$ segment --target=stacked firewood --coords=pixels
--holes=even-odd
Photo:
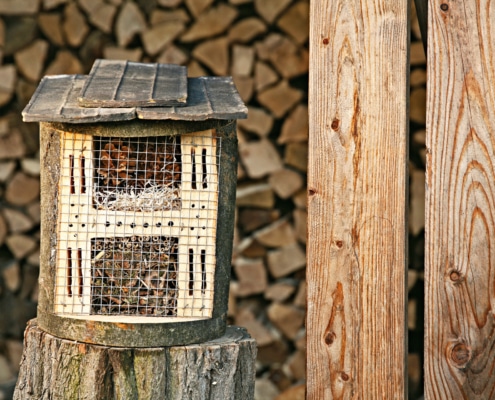
[[[238,171],[237,220],[230,305],[230,322],[246,327],[258,343],[258,370],[257,399],[300,399],[304,390],[305,366],[305,337],[304,322],[306,305],[305,258],[306,230],[306,185],[308,134],[307,80],[308,62],[309,0],[0,0],[0,108],[0,195],[3,201],[0,216],[0,318],[0,388],[13,382],[19,364],[23,330],[27,320],[35,316],[37,293],[39,218],[39,174],[37,124],[22,124],[19,114],[44,74],[86,74],[96,58],[126,59],[133,61],[174,63],[188,65],[189,76],[210,75],[232,75],[242,97],[249,107],[249,119],[239,122],[240,165]],[[409,358],[411,398],[421,390],[422,282],[424,223],[425,60],[417,24],[413,19],[411,90],[410,280],[409,322],[411,351]],[[145,191],[147,182],[174,189],[173,181],[180,181],[174,162],[159,160],[150,176],[136,176],[138,170],[148,170],[146,163],[155,163],[156,157],[141,159],[134,154],[138,150],[125,141],[114,143],[110,139],[100,147],[109,157],[99,165],[98,184],[102,191],[110,185],[128,194]],[[138,290],[149,297],[153,291],[141,283],[130,287],[129,293]],[[144,275],[138,279],[159,284],[163,276],[153,277]],[[94,279],[110,280],[125,277],[98,276],[96,259]],[[108,248],[101,259],[114,258],[116,252]],[[119,304],[107,298],[106,313]],[[171,275],[174,267],[163,265],[163,271]],[[162,175],[164,165],[173,165]],[[128,171],[121,169],[124,160]]]

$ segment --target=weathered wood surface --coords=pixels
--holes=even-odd
[[[495,322],[494,318],[495,302],[494,282],[495,268],[495,85],[495,3],[484,0],[466,0],[462,2],[429,1],[428,95],[426,199],[426,331],[425,390],[428,399],[495,399]]]
[[[138,63],[125,61],[97,59],[94,64],[78,98],[79,105],[85,107],[103,107],[107,108],[122,107],[153,106],[185,106],[187,101],[187,68],[183,66],[167,64],[149,63]]]
[[[14,400],[45,399],[166,399],[171,400],[198,399],[252,399],[254,394],[256,343],[242,328],[230,327],[222,338],[204,343],[184,346],[134,349],[89,345],[57,338],[37,328],[36,320],[32,320],[26,329],[24,342],[25,346],[18,379],[14,396]]]
[[[56,234],[60,216],[53,207],[61,193],[52,189],[58,187],[61,172],[60,165],[61,133],[72,129],[76,133],[94,134],[98,136],[134,136],[137,122],[132,121],[128,123],[114,124],[107,124],[105,131],[100,126],[64,124],[57,127],[53,124],[41,123],[40,139],[42,172],[41,193],[41,206],[42,230],[40,252],[40,274],[38,316],[38,323],[42,329],[55,335],[87,343],[96,343],[111,346],[140,347],[177,345],[209,340],[221,336],[225,330],[232,255],[232,247],[224,244],[233,242],[237,157],[236,123],[232,121],[217,122],[216,129],[217,140],[222,142],[217,154],[220,162],[218,184],[221,189],[218,194],[218,221],[215,238],[215,254],[216,262],[214,279],[213,308],[211,318],[201,319],[189,322],[179,319],[164,321],[152,320],[121,319],[117,323],[90,317],[79,319],[54,314],[54,296],[56,260],[53,251],[60,245]],[[141,135],[155,136],[169,132],[167,122],[150,122],[151,126],[141,123],[142,130]],[[175,134],[191,132],[191,126],[187,126]],[[187,123],[199,127],[203,122]]]
[[[247,118],[247,108],[239,95],[231,77],[200,77],[198,78],[188,78],[188,103],[186,107],[156,107],[150,108],[140,107],[136,110],[139,119],[161,120],[165,119],[198,121],[215,118],[224,120],[233,119],[243,119]]]
[[[242,101],[230,77],[204,77],[188,79],[188,106],[174,107],[166,107],[94,108],[80,107],[77,99],[88,76],[76,75],[60,75],[58,76],[46,76],[41,82],[31,100],[22,113],[25,122],[41,122],[84,123],[123,121],[134,119],[201,121],[209,119],[217,119],[221,120],[240,119],[247,117],[247,108]]]
[[[369,2],[357,2],[323,0],[311,2],[310,46],[312,50],[310,62],[310,143],[309,148],[307,281],[308,285],[307,330],[307,399],[399,399],[405,397],[405,359],[407,354],[405,323],[406,223],[405,213],[407,177],[407,90],[409,25],[409,1],[376,0]]]
[[[122,121],[135,119],[135,108],[119,108],[115,109],[99,108],[84,108],[79,106],[77,98],[88,76],[78,75],[57,75],[44,77],[30,101],[23,111],[23,120],[26,122],[57,122],[80,123]]]

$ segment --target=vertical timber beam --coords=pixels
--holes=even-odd
[[[309,197],[308,280],[307,341],[307,399],[399,399],[405,397],[405,360],[407,352],[405,323],[406,229],[406,203],[408,140],[408,84],[409,0],[320,0],[311,2],[310,45],[310,137],[308,193]]]
[[[426,218],[425,387],[427,399],[491,399],[495,397],[495,139],[495,2],[488,0],[429,0],[427,131]]]

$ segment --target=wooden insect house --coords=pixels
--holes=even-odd
[[[206,341],[221,336],[225,330],[233,230],[237,158],[236,119],[246,117],[246,110],[230,77],[187,78],[185,66],[97,60],[89,75],[48,76],[43,79],[23,113],[24,121],[40,122],[42,223],[40,285],[38,323],[42,329],[56,336],[84,342],[127,347],[167,346]]]

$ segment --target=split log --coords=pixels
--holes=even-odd
[[[256,345],[243,328],[229,327],[225,335],[219,339],[205,343],[185,346],[150,348],[116,348],[79,343],[55,337],[39,329],[34,319],[28,325],[25,334],[25,346],[19,376],[13,400],[39,399],[43,397],[55,398],[102,399],[166,399],[253,399],[254,388]]]
[[[306,172],[308,165],[308,143],[288,143],[285,150],[284,160],[285,164],[293,167],[301,171]]]
[[[233,79],[240,96],[242,100],[246,103],[250,101],[253,95],[254,89],[254,78],[247,76],[233,76]]]
[[[193,56],[218,75],[226,75],[228,71],[229,59],[229,43],[226,37],[219,38],[203,42],[197,46],[192,52]]]
[[[35,1],[29,0],[4,0],[0,2],[0,15],[14,15],[33,14],[37,12],[39,8],[39,0]]]
[[[257,134],[260,137],[267,137],[271,130],[272,129],[274,120],[272,116],[262,108],[252,107],[248,107],[248,118],[244,120],[240,120],[237,125],[243,130]]]
[[[75,3],[71,3],[66,6],[64,12],[64,16],[63,29],[66,38],[69,44],[74,47],[77,47],[81,45],[88,34],[90,29],[89,28],[84,17],[84,16]]]
[[[300,47],[295,44],[288,38],[277,33],[274,33],[267,36],[265,40],[256,44],[256,48],[259,58],[263,60],[269,60],[280,74],[286,79],[290,79],[308,72],[309,64],[308,66],[309,54],[305,48]]]
[[[21,132],[17,129],[13,129],[10,133],[4,136],[0,137],[0,159],[11,159],[24,157],[26,153],[26,149]],[[0,72],[0,80],[2,77],[1,70]],[[1,88],[0,90],[0,99],[1,97]],[[1,100],[0,103],[1,106]]]
[[[245,77],[251,75],[255,58],[255,52],[254,48],[248,46],[238,45],[234,45],[232,49],[233,54],[232,57],[231,73],[235,76],[241,76]]]
[[[3,106],[8,103],[11,99],[14,93],[15,86],[16,80],[16,68],[12,65],[6,65],[1,67],[0,68],[0,106]]]
[[[304,311],[294,306],[277,303],[275,302],[270,305],[267,311],[268,316],[272,323],[286,336],[291,339],[295,339],[296,336],[299,330],[303,325],[305,316]]]
[[[260,92],[257,97],[260,103],[265,107],[271,111],[276,118],[281,118],[301,100],[304,94],[299,90],[291,87],[287,81],[283,80],[277,85]]]
[[[10,292],[14,292],[18,290],[21,284],[21,271],[19,262],[14,261],[8,265],[3,268],[2,272],[2,276],[5,286]]]
[[[33,238],[29,236],[21,234],[11,234],[6,240],[7,246],[14,257],[18,260],[20,260],[36,249],[37,241]]]
[[[154,56],[160,52],[164,47],[170,43],[184,30],[185,26],[182,21],[171,21],[169,22],[165,22],[155,26],[150,29],[143,32],[141,36],[146,53],[151,56]]]
[[[9,183],[5,194],[5,198],[9,203],[20,206],[25,205],[38,198],[39,194],[40,186],[39,179],[31,177],[21,172],[17,172]]]
[[[238,11],[234,8],[225,4],[220,4],[215,8],[213,8],[200,15],[196,21],[191,27],[180,39],[184,42],[192,42],[201,39],[210,38],[226,31],[238,15]]]
[[[126,2],[117,17],[115,27],[115,32],[119,46],[126,47],[131,42],[135,35],[144,31],[146,27],[146,21],[144,15],[136,4],[132,2]]]
[[[63,46],[65,42],[62,29],[62,21],[60,13],[43,13],[38,16],[38,23],[41,30],[44,34],[54,45],[59,46]]]
[[[6,221],[9,228],[9,232],[14,233],[20,233],[28,231],[32,229],[34,225],[33,221],[27,216],[22,212],[18,210],[10,208],[4,208],[3,215]]]
[[[269,183],[280,198],[285,199],[289,198],[300,189],[301,189],[304,183],[302,176],[299,173],[286,168],[279,170],[272,173],[269,178]]]
[[[277,82],[279,78],[276,72],[269,66],[263,62],[260,61],[255,64],[255,86],[257,91],[260,91],[264,89]]]
[[[241,308],[237,313],[235,319],[237,324],[247,328],[249,332],[253,337],[258,345],[259,346],[265,346],[270,344],[274,342],[274,338],[270,332],[261,322],[257,320],[253,312],[248,308]]]
[[[52,63],[50,64],[45,72],[45,75],[72,74],[80,74],[84,71],[81,63],[70,51],[66,50],[60,50],[56,55]]]
[[[231,42],[241,42],[243,43],[248,42],[255,37],[267,31],[264,23],[260,19],[253,17],[243,19],[236,24],[229,30],[228,37]]]
[[[18,52],[14,55],[15,61],[18,69],[28,80],[36,82],[40,79],[49,46],[48,42],[38,39],[29,46]]]
[[[268,1],[266,0],[255,0],[255,8],[258,14],[262,16],[268,23],[272,23],[283,10],[290,4],[291,0]]]
[[[260,178],[275,171],[282,169],[283,165],[279,155],[272,143],[265,139],[259,141],[240,144],[239,148],[239,152],[243,166],[244,166],[249,177],[254,178],[252,179]]]
[[[185,0],[185,2],[189,10],[193,16],[197,18],[198,16],[212,4],[213,0]]]
[[[269,210],[249,209],[245,209],[239,212],[239,218],[238,222],[240,226],[245,232],[249,232],[268,224],[277,220],[280,216],[280,212],[277,210]]]
[[[308,112],[308,106],[301,104],[294,109],[289,116],[284,122],[282,127],[281,134],[277,140],[277,144],[283,144],[291,142],[303,142],[308,140],[309,133]]]
[[[281,281],[274,284],[269,287],[265,292],[265,299],[272,300],[276,302],[282,302],[288,299],[294,292],[296,288],[292,282],[285,281]]]
[[[289,8],[279,19],[277,23],[278,27],[294,39],[299,44],[304,44],[307,40],[309,36],[309,6],[308,2],[300,1]]]
[[[0,183],[5,183],[12,175],[16,168],[16,162],[12,160],[11,161],[1,162],[0,163]],[[0,142],[1,144],[1,139]]]
[[[304,267],[306,263],[306,258],[304,253],[296,242],[295,243],[290,245],[278,248],[278,249],[268,252],[267,260],[270,273],[276,278],[284,277]]]
[[[286,218],[282,218],[277,221],[255,232],[253,236],[258,242],[267,247],[280,247],[286,245],[291,244],[296,242],[296,238],[294,230],[292,226]]]

